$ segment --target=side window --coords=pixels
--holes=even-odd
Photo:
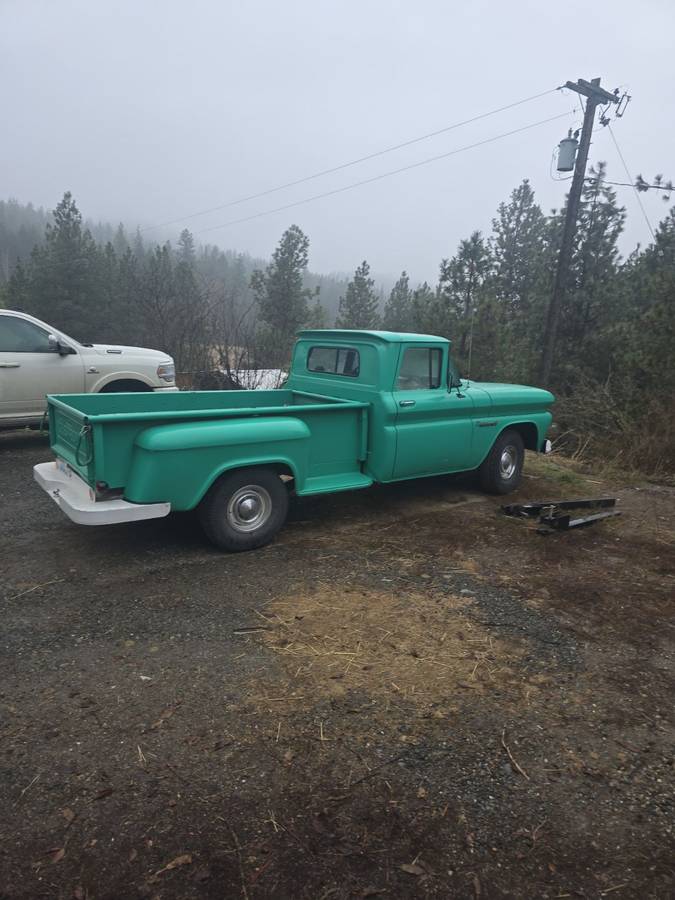
[[[351,377],[358,377],[360,370],[360,358],[358,350],[351,348],[323,347],[312,347],[309,352],[307,362],[307,369],[311,372],[334,374]]]
[[[30,353],[43,352],[52,352],[49,345],[47,332],[30,322],[11,316],[0,316],[0,352]]]
[[[409,348],[405,350],[396,385],[396,390],[403,391],[407,390],[434,389],[439,388],[441,381],[442,350],[438,348]]]

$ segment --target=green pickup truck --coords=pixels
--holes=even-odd
[[[469,382],[458,377],[450,355],[450,341],[431,335],[334,329],[300,331],[287,384],[280,390],[86,394],[48,396],[50,444],[57,460],[34,466],[35,479],[73,521],[83,524],[105,524],[153,518],[197,508],[204,532],[215,545],[229,551],[249,550],[267,544],[285,523],[291,493],[302,496],[363,488],[382,483],[476,469],[483,489],[503,495],[517,487],[521,478],[525,448],[547,453],[553,394],[527,386]]]

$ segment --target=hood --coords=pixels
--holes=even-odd
[[[98,344],[94,344],[89,346],[85,346],[85,350],[95,353],[101,356],[105,356],[110,359],[131,357],[136,358],[155,359],[159,362],[172,362],[172,358],[167,353],[153,349],[131,346]]]
[[[497,410],[516,406],[523,410],[546,410],[556,401],[554,395],[548,391],[540,388],[524,385],[482,382],[469,382],[471,388],[485,393],[490,398],[492,409]]]

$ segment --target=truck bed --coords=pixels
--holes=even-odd
[[[167,418],[174,420],[189,418],[209,418],[251,413],[273,413],[282,408],[322,404],[349,404],[347,400],[299,391],[277,389],[273,390],[189,391],[170,393],[141,392],[61,395],[50,395],[49,400],[54,406],[76,411],[92,420],[111,421],[120,417],[127,419],[138,415],[148,419]]]
[[[199,455],[194,441],[209,441],[209,458],[217,457],[220,434],[225,448],[232,442],[230,437],[247,421],[276,418],[281,429],[290,420],[301,422],[308,430],[306,470],[298,485],[300,493],[311,493],[362,486],[361,463],[366,457],[367,429],[367,403],[292,390],[263,391],[211,391],[164,394],[150,393],[85,394],[48,396],[50,440],[52,451],[96,491],[116,492],[137,502],[146,502],[139,474],[145,464],[142,457],[150,452],[150,436],[156,451],[158,431],[162,431],[166,468],[171,468],[174,479],[180,476],[175,467],[196,465]],[[224,430],[217,425],[240,422],[236,429]],[[179,474],[187,480],[187,469]],[[137,494],[129,497],[129,489]]]

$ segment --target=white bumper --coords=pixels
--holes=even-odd
[[[37,464],[33,469],[35,480],[74,523],[88,525],[103,525],[156,518],[168,515],[171,509],[170,503],[136,504],[120,499],[96,501],[93,492],[86,482],[64,463],[59,461]]]

